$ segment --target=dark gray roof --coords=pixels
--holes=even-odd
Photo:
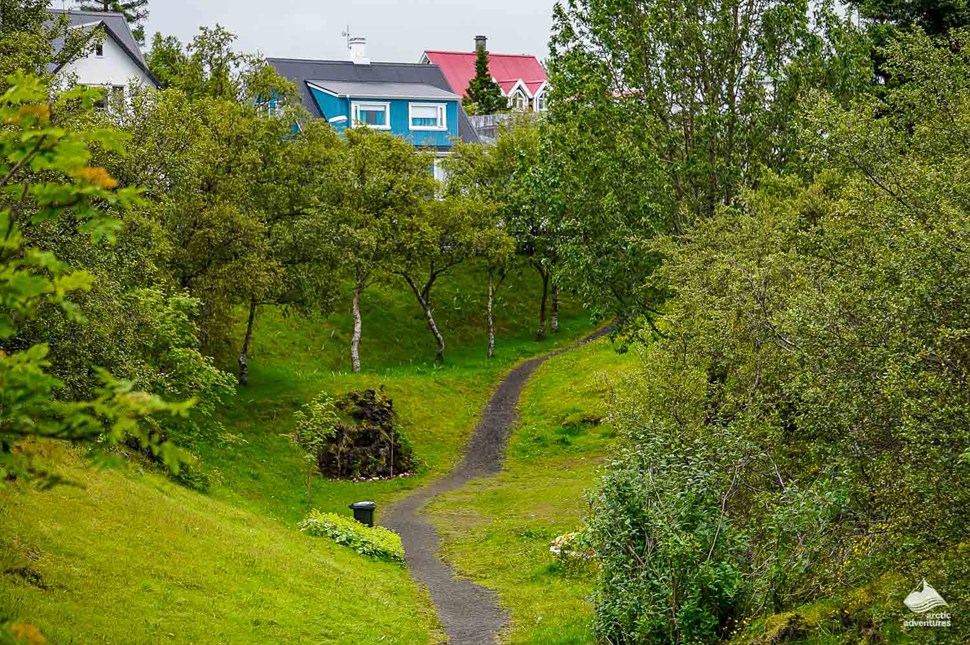
[[[306,81],[310,84],[341,97],[352,97],[399,99],[457,100],[462,98],[452,92],[422,83],[394,83],[370,82],[364,83],[314,79]]]
[[[295,84],[300,92],[304,106],[312,114],[318,117],[323,117],[307,86],[308,81],[350,83],[384,83],[428,85],[452,94],[452,89],[438,66],[412,63],[392,63],[376,62],[365,65],[346,61],[328,61],[270,58],[266,61],[275,68],[278,73]],[[459,136],[464,142],[479,143],[479,139],[463,109],[459,109]]]
[[[157,85],[157,81],[151,73],[146,62],[141,49],[132,32],[123,14],[110,12],[97,12],[78,10],[72,10],[50,9],[49,12],[55,16],[67,15],[69,27],[90,30],[98,28],[103,28],[131,58],[135,63]],[[55,41],[54,45],[57,50],[63,45],[63,41]]]

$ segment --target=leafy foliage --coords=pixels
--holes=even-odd
[[[888,64],[899,84],[883,100],[867,99],[846,110],[830,97],[817,98],[805,114],[802,136],[813,180],[767,175],[737,202],[678,238],[664,238],[653,247],[664,257],[657,286],[675,295],[664,318],[663,335],[645,353],[642,372],[620,395],[612,415],[625,440],[598,495],[592,525],[605,566],[598,598],[597,631],[607,639],[717,641],[746,615],[786,610],[817,597],[820,590],[847,589],[872,582],[874,571],[889,565],[918,579],[925,554],[967,541],[967,464],[961,458],[970,443],[970,409],[965,386],[970,364],[966,350],[967,236],[965,128],[970,121],[966,33],[956,31],[944,47],[919,34],[901,38],[888,52]]]
[[[553,93],[540,159],[546,168],[545,199],[563,236],[559,249],[559,263],[588,304],[604,317],[618,317],[627,329],[651,324],[666,293],[658,293],[648,280],[660,261],[649,246],[657,234],[686,232],[694,222],[712,216],[721,206],[734,204],[743,188],[755,181],[765,167],[779,172],[798,164],[795,119],[799,95],[808,88],[831,88],[837,99],[845,100],[866,89],[872,75],[866,39],[824,3],[813,14],[804,0],[646,2],[593,0],[575,0],[556,4],[549,66]]]
[[[512,251],[538,273],[542,281],[542,289],[537,338],[544,338],[546,331],[546,305],[558,257],[559,233],[551,211],[553,203],[550,196],[548,169],[540,157],[540,130],[533,122],[523,116],[502,129],[493,147],[458,145],[449,165],[449,192],[453,195],[463,195],[493,206],[494,212],[493,237],[483,247],[482,256],[486,258],[491,278],[510,269]]]
[[[47,89],[39,80],[21,74],[7,79],[10,87],[0,98],[0,121],[6,125],[0,132],[0,189],[4,193],[0,207],[0,229],[4,230],[0,270],[0,446],[0,473],[5,479],[45,474],[33,466],[29,455],[21,450],[20,441],[39,437],[116,443],[132,435],[176,471],[182,456],[172,443],[154,434],[144,419],[156,413],[184,415],[191,404],[166,404],[160,397],[136,391],[134,382],[115,379],[103,370],[98,371],[100,382],[93,399],[77,401],[57,400],[54,395],[63,383],[50,373],[49,346],[43,342],[27,344],[17,334],[25,323],[34,319],[45,305],[57,305],[73,322],[82,320],[82,312],[70,296],[91,288],[92,274],[73,270],[42,246],[30,242],[23,233],[31,228],[70,219],[79,234],[94,242],[114,239],[121,223],[106,213],[105,209],[130,209],[140,201],[136,189],[117,187],[117,182],[102,168],[90,166],[92,144],[121,150],[121,137],[115,130],[76,131],[57,126],[51,119],[67,102],[79,102],[90,108],[97,94],[82,87],[63,94],[55,105],[47,102]]]
[[[300,525],[301,530],[310,535],[330,538],[338,544],[347,546],[362,555],[376,559],[404,564],[405,555],[399,535],[381,526],[369,527],[350,518],[332,513],[323,513],[313,510]]]
[[[52,69],[59,69],[92,50],[100,32],[70,29],[66,16],[52,18],[48,10],[51,4],[51,0],[1,0],[0,5],[0,90],[6,90],[9,76],[17,72],[21,72],[47,78]],[[55,42],[59,43],[58,48],[53,47]]]

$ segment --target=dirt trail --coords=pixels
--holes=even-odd
[[[533,372],[546,360],[596,339],[608,333],[605,328],[570,346],[527,361],[516,367],[501,381],[488,403],[466,449],[462,462],[447,475],[405,498],[385,512],[381,524],[401,534],[411,576],[429,589],[439,617],[452,645],[484,645],[495,643],[499,632],[508,620],[507,612],[499,606],[496,592],[456,576],[454,569],[437,557],[440,541],[438,533],[420,511],[431,499],[462,486],[470,480],[497,473],[501,470],[506,444],[517,417],[516,407],[524,386]]]

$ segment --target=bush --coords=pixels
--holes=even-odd
[[[350,547],[359,554],[375,559],[403,563],[405,556],[400,537],[394,532],[382,527],[369,527],[350,518],[331,513],[323,513],[314,509],[300,525],[302,531],[313,536],[330,538],[338,544]]]
[[[587,528],[600,565],[600,582],[595,595],[596,611],[594,630],[605,643],[634,643],[713,642],[726,638],[746,597],[742,538],[722,508],[723,495],[733,486],[721,476],[721,466],[731,450],[715,452],[701,442],[679,439],[673,428],[652,427],[642,443],[626,449],[621,459],[613,462],[599,490]]]
[[[654,248],[665,257],[655,288],[676,296],[666,304],[662,336],[645,350],[641,371],[618,391],[610,414],[622,444],[596,497],[589,523],[601,568],[595,620],[598,635],[607,642],[717,642],[750,617],[774,612],[785,616],[783,632],[802,635],[810,626],[789,612],[825,596],[838,596],[870,584],[887,570],[904,574],[913,588],[926,574],[925,555],[953,552],[970,539],[970,468],[962,458],[970,444],[970,280],[970,211],[966,197],[970,192],[970,30],[953,35],[954,47],[938,47],[916,33],[897,43],[889,59],[897,85],[880,101],[844,110],[826,99],[806,115],[806,131],[819,167],[813,178],[767,176],[732,205],[678,237],[660,240]],[[874,625],[842,625],[840,642],[860,641],[869,629],[893,629],[899,614],[873,614]],[[970,642],[969,628],[957,621],[944,637],[951,642]],[[950,602],[967,588],[962,579],[946,590]]]

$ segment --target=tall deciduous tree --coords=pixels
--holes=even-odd
[[[257,306],[264,304],[274,304],[303,311],[321,311],[330,309],[336,297],[341,260],[333,241],[338,178],[346,171],[346,155],[342,144],[329,125],[318,120],[306,119],[298,131],[293,133],[293,123],[303,117],[300,110],[287,108],[262,119],[260,138],[261,167],[253,178],[255,207],[263,213],[268,239],[268,252],[280,268],[278,277],[250,292],[244,337],[238,360],[240,385],[248,384],[249,350],[253,336]],[[276,96],[275,100],[283,101],[284,97]]]
[[[483,221],[477,229],[479,239],[475,242],[476,254],[484,262],[487,281],[486,315],[487,331],[487,358],[493,358],[495,351],[495,318],[494,314],[496,295],[509,273],[513,265],[515,250],[515,241],[507,232],[499,214],[499,209],[489,202],[481,201],[478,206],[484,211]]]
[[[434,318],[433,288],[439,278],[452,268],[473,257],[492,253],[505,243],[504,233],[493,226],[492,207],[470,197],[453,197],[448,199],[428,199],[421,208],[410,211],[411,218],[397,218],[394,223],[394,250],[390,270],[402,278],[413,293],[424,314],[427,325],[436,342],[435,361],[444,363],[445,339]]]
[[[434,179],[430,171],[432,160],[430,155],[415,150],[410,143],[392,135],[363,128],[354,128],[345,132],[348,170],[340,187],[334,241],[338,253],[343,257],[353,286],[352,303],[353,329],[351,343],[351,363],[353,371],[361,371],[360,344],[362,335],[361,298],[363,292],[395,264],[395,223],[415,220],[426,202],[434,193]]]
[[[602,566],[595,629],[603,642],[713,643],[731,639],[738,625],[764,612],[782,614],[825,598],[833,600],[897,571],[931,566],[924,553],[956,553],[970,536],[970,490],[965,484],[970,442],[969,354],[970,218],[966,195],[970,194],[970,31],[959,31],[939,43],[919,32],[901,34],[887,49],[887,70],[895,81],[881,97],[859,96],[848,109],[832,96],[809,95],[798,127],[803,157],[790,177],[766,174],[733,205],[694,225],[684,236],[662,238],[655,247],[666,259],[656,277],[676,296],[667,303],[663,337],[646,349],[639,375],[619,392],[612,414],[624,449],[605,477],[591,516],[593,543]],[[863,628],[833,624],[834,629],[809,626],[801,637],[856,641]],[[875,630],[893,630],[894,618],[876,618]],[[964,643],[970,630],[946,636]],[[952,586],[966,587],[966,573]]]
[[[248,103],[267,97],[267,79],[273,75],[281,86],[275,89],[285,96],[293,90],[288,83],[270,71],[260,57],[247,54],[234,50],[236,35],[218,24],[214,27],[202,27],[190,43],[184,44],[174,36],[155,35],[152,48],[146,57],[150,69],[165,87],[179,89],[194,99],[204,97]]]
[[[45,341],[33,342],[21,333],[45,308],[56,307],[76,323],[84,312],[73,299],[91,288],[94,278],[90,273],[70,267],[52,252],[48,240],[36,241],[29,234],[31,229],[69,222],[73,237],[89,245],[115,239],[121,223],[106,213],[106,209],[124,211],[139,202],[136,189],[123,187],[102,168],[92,165],[91,145],[121,150],[120,132],[109,130],[79,130],[69,124],[55,123],[52,115],[64,113],[67,103],[92,108],[97,92],[78,87],[49,103],[50,90],[35,78],[19,75],[8,78],[9,88],[0,98],[0,191],[0,301],[4,302],[0,314],[0,483],[19,477],[37,477],[57,481],[17,445],[28,438],[57,438],[93,443],[97,439],[114,445],[132,435],[176,469],[183,454],[140,421],[158,413],[184,414],[189,405],[168,405],[156,396],[135,392],[133,382],[120,381],[101,371],[101,384],[91,399],[71,401],[56,397],[64,383],[51,373],[50,348]],[[84,365],[85,372],[98,368],[94,365]]]
[[[476,50],[475,75],[469,82],[466,98],[464,102],[467,107],[476,114],[488,115],[505,110],[508,104],[502,93],[501,88],[492,75],[489,68],[489,56],[488,51],[481,47]]]
[[[154,33],[150,50],[146,53],[145,58],[150,70],[162,88],[176,87],[181,81],[181,77],[188,62],[188,56],[181,41],[176,36],[164,36],[160,33]]]
[[[660,231],[686,232],[694,221],[712,216],[720,207],[729,206],[764,167],[783,169],[798,160],[794,136],[798,95],[807,87],[829,87],[849,96],[871,80],[871,68],[855,29],[823,4],[811,18],[807,0],[677,0],[673,2],[621,0],[577,0],[556,4],[550,63],[553,96],[543,158],[555,161],[546,166],[549,176],[544,184],[556,192],[552,202],[566,238],[560,257],[586,299],[606,315],[619,315],[628,320],[651,315],[655,295],[645,284],[658,262],[645,246]]]
[[[179,44],[172,48],[179,63],[172,71],[172,89],[162,92],[143,91],[134,96],[130,106],[118,116],[132,134],[133,158],[120,163],[116,171],[123,180],[143,186],[153,202],[141,215],[148,224],[159,228],[163,242],[157,244],[158,262],[174,283],[202,301],[201,322],[204,341],[210,352],[228,349],[233,307],[278,298],[285,271],[275,250],[271,229],[288,205],[270,184],[281,180],[280,190],[298,190],[291,178],[281,179],[281,173],[305,171],[289,156],[302,138],[291,139],[292,122],[266,118],[258,103],[261,97],[276,96],[283,102],[294,93],[291,85],[267,72],[266,66],[232,51],[233,36],[221,28],[202,31],[184,52]]]
[[[536,271],[542,283],[537,339],[545,338],[548,326],[549,303],[558,256],[558,236],[557,222],[553,217],[550,187],[547,185],[548,173],[541,160],[539,130],[535,124],[523,116],[502,129],[494,146],[487,147],[459,145],[449,165],[449,191],[453,194],[468,194],[496,206],[498,218],[505,233],[514,240],[516,253]]]

